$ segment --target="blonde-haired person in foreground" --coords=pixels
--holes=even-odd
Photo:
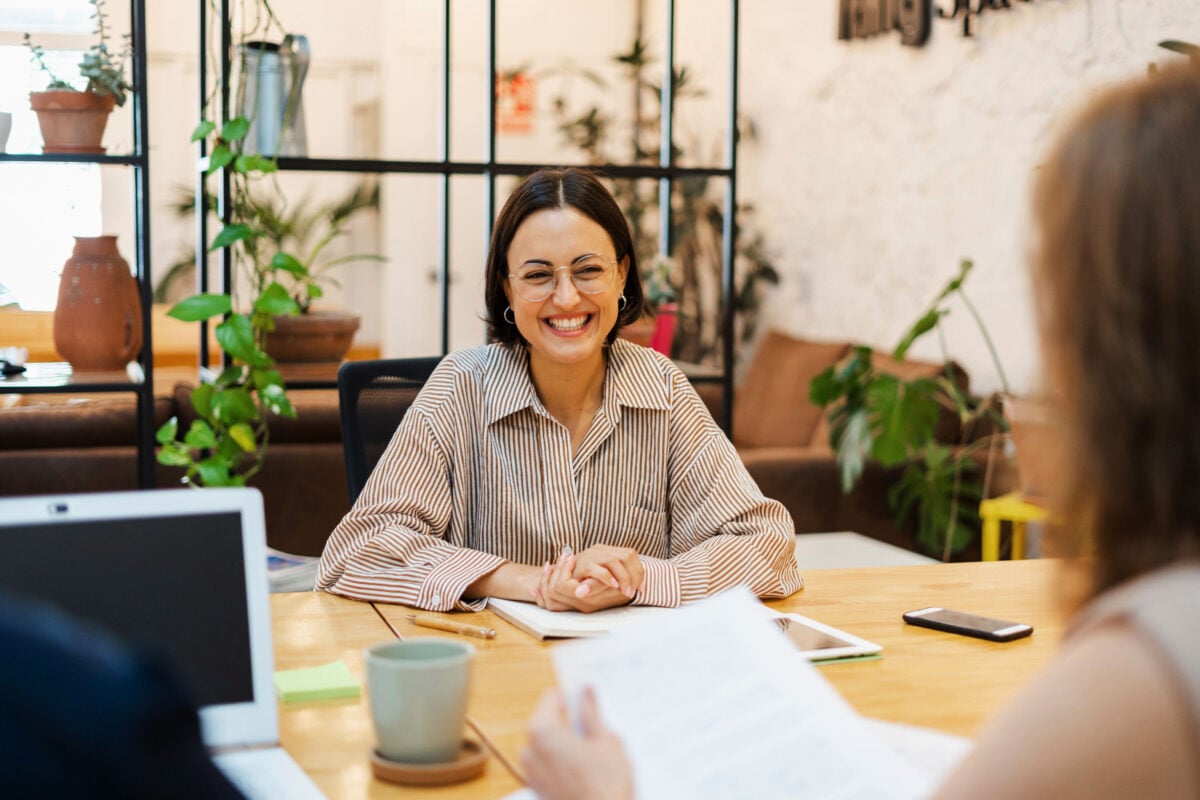
[[[1107,92],[1086,107],[1052,150],[1036,181],[1033,210],[1041,232],[1032,272],[1049,392],[1060,404],[1062,482],[1054,502],[1067,527],[1055,534],[1062,553],[1092,555],[1063,569],[1087,571],[1086,596],[1070,627],[1059,657],[984,730],[975,748],[939,791],[937,797],[991,798],[1198,797],[1200,793],[1200,444],[1200,69],[1184,64]],[[522,758],[531,784],[543,798],[614,798],[632,794],[628,762],[586,696],[582,736],[565,722],[557,695],[547,696],[530,722],[530,743]]]

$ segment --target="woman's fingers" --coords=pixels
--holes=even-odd
[[[599,583],[617,590],[627,598],[632,598],[641,587],[644,570],[636,550],[625,547],[617,547],[601,544],[590,547],[578,554],[574,575],[577,580],[592,578]]]

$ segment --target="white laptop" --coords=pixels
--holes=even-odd
[[[191,489],[0,498],[0,587],[45,600],[82,619],[99,625],[135,647],[151,649],[166,657],[200,709],[202,735],[218,766],[250,798],[322,798],[322,792],[279,745],[262,500],[255,488]]]

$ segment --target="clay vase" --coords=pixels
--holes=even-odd
[[[142,339],[142,315],[137,283],[130,271],[129,264],[119,253],[114,235],[77,237],[73,253],[64,264],[53,323],[55,346],[61,356],[70,362],[74,372],[121,371],[140,353]]]

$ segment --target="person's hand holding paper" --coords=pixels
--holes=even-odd
[[[529,784],[546,797],[568,796],[576,800],[631,800],[633,796],[632,775],[627,756],[619,738],[603,724],[591,687],[582,690],[579,706],[579,726],[571,725],[567,708],[560,693],[552,690],[544,695],[529,722],[529,746],[522,756]]]

